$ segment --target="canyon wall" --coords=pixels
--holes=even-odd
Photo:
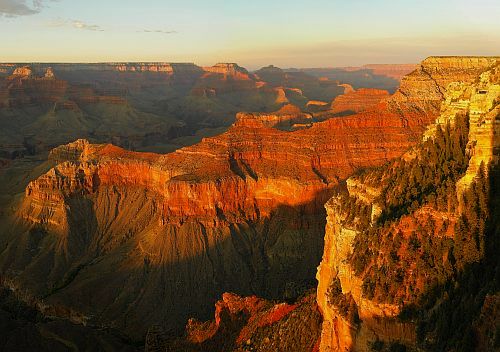
[[[390,184],[391,170],[396,170],[424,158],[421,149],[413,148],[400,159],[381,169],[366,172],[347,180],[347,195],[336,195],[326,203],[327,220],[323,258],[317,272],[318,285],[317,301],[324,318],[321,339],[320,351],[369,351],[378,346],[403,345],[411,349],[417,348],[423,341],[417,341],[416,319],[404,319],[401,314],[409,307],[417,305],[422,296],[407,294],[414,291],[424,292],[429,288],[422,277],[430,274],[415,266],[416,257],[428,257],[434,255],[428,246],[417,254],[411,254],[410,243],[423,243],[430,240],[424,237],[415,237],[415,230],[425,228],[436,248],[457,238],[455,225],[465,211],[464,196],[474,182],[484,182],[479,173],[480,165],[487,171],[489,166],[497,165],[500,127],[498,119],[500,70],[497,58],[438,58],[426,59],[417,70],[403,79],[400,90],[387,102],[395,110],[402,101],[416,109],[436,110],[436,104],[443,98],[439,108],[440,114],[434,123],[428,127],[422,143],[448,138],[460,119],[467,119],[468,133],[464,152],[469,158],[463,170],[463,176],[450,185],[451,194],[445,193],[448,198],[448,205],[439,205],[432,197],[415,207],[413,203],[408,212],[391,219],[391,209],[383,200],[388,192],[387,187],[402,188],[400,184]],[[406,267],[403,275],[397,270],[383,272],[388,280],[371,281],[370,273],[381,268],[376,263],[380,265],[394,257]],[[445,280],[453,279],[453,272],[448,269],[452,264],[444,260],[441,264],[438,260],[429,270],[443,273]],[[373,296],[373,284],[376,292],[379,282],[392,283],[396,290],[389,289],[385,297]],[[375,260],[366,270],[358,269],[356,258],[366,258],[361,253],[369,253]],[[415,103],[405,92],[419,92],[425,99]],[[395,247],[395,252],[390,247],[394,242],[403,243],[409,238],[413,238],[408,246]],[[387,247],[371,248],[372,243],[385,243],[385,236],[389,237]],[[382,215],[391,222],[377,223]],[[423,164],[419,169],[424,171],[430,165]],[[462,260],[468,261],[478,256],[474,255]],[[346,309],[346,303],[350,298],[352,303]],[[460,245],[456,244],[455,250],[458,255]],[[459,202],[459,206],[455,208],[450,204]],[[405,281],[412,276],[416,281]],[[360,241],[369,241],[369,243],[363,245]],[[393,295],[400,299],[387,298]],[[434,187],[438,188],[442,185],[437,183]],[[470,238],[461,241],[474,241]]]

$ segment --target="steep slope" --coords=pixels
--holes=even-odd
[[[498,268],[498,238],[497,209],[498,165],[500,94],[500,68],[494,59],[464,58],[452,64],[445,58],[432,58],[425,61],[420,70],[434,77],[439,84],[448,83],[447,88],[436,90],[436,96],[445,96],[436,123],[428,128],[422,143],[397,160],[380,168],[364,172],[347,180],[347,192],[334,197],[326,204],[328,216],[323,259],[316,275],[319,282],[317,299],[324,318],[320,351],[361,351],[403,348],[433,350],[470,350],[476,346],[482,350],[494,350],[495,333],[487,337],[481,321],[490,321],[490,327],[499,321],[493,314],[499,288],[495,273]],[[398,95],[407,91],[409,84],[429,91],[427,84],[416,78],[417,71],[407,77]],[[437,74],[436,65],[443,65],[444,73]],[[454,74],[458,82],[448,82]],[[425,106],[434,106],[431,98]],[[478,78],[470,80],[474,71]]]
[[[82,321],[115,327],[140,340],[149,326],[158,324],[167,328],[182,326],[188,317],[207,319],[211,313],[211,306],[223,292],[235,292],[242,295],[256,294],[268,298],[294,298],[313,284],[314,274],[322,252],[325,221],[324,204],[341,181],[359,169],[382,164],[400,155],[418,141],[427,124],[435,119],[441,95],[427,97],[424,91],[434,92],[444,89],[437,80],[420,70],[405,82],[402,93],[389,98],[375,110],[311,124],[300,130],[290,131],[278,129],[284,115],[296,114],[297,110],[290,107],[273,116],[262,114],[240,114],[236,123],[225,133],[169,154],[134,153],[106,144],[97,145],[81,140],[54,149],[49,156],[54,168],[29,184],[23,198],[8,205],[2,223],[0,270],[12,283],[13,289],[27,290],[43,301],[49,310],[56,306],[59,312],[76,311]],[[452,82],[452,73],[441,72],[437,63],[434,74]],[[461,75],[472,82],[475,72]]]
[[[380,120],[357,116],[347,120],[331,120],[298,132],[287,132],[242,122],[222,136],[205,139],[201,144],[164,155],[131,153],[109,145],[92,145],[81,141],[53,150],[50,158],[59,165],[27,187],[26,197],[17,214],[22,220],[6,239],[9,243],[3,254],[2,267],[11,271],[23,270],[22,285],[47,298],[47,302],[76,306],[105,321],[119,319],[125,328],[135,331],[146,322],[181,322],[193,313],[208,312],[207,302],[214,301],[222,291],[235,291],[245,294],[255,293],[270,297],[292,296],[311,280],[321,252],[321,237],[324,220],[321,209],[338,177],[344,178],[356,168],[384,162],[408,147],[417,132],[401,126],[401,120],[384,118],[385,130],[379,128]],[[102,294],[88,296],[97,287]],[[25,248],[25,241],[39,243]],[[159,296],[158,287],[163,287],[163,293]],[[164,311],[156,309],[160,303]]]

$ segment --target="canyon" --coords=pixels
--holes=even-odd
[[[191,63],[98,63],[94,64],[32,63],[0,64],[0,157],[10,159],[30,155],[42,154],[59,145],[68,143],[79,138],[85,138],[96,143],[112,143],[132,150],[166,152],[199,142],[202,138],[222,133],[233,123],[235,114],[242,111],[271,112],[280,108],[283,103],[292,103],[304,109],[309,100],[331,100],[344,92],[351,79],[348,72],[341,80],[334,75],[329,79],[321,78],[301,72],[291,72],[275,68],[282,73],[278,83],[274,76],[249,72],[235,63],[220,63],[213,66],[201,67]],[[375,85],[384,83],[388,78],[382,74],[371,79]],[[397,86],[398,80],[391,78],[393,86]]]
[[[333,71],[315,70],[329,79],[319,79],[307,70],[287,72],[272,66],[251,73],[235,64],[219,64],[205,69],[190,64],[82,64],[79,70],[65,64],[0,66],[6,72],[0,96],[8,107],[39,105],[38,99],[58,106],[70,90],[69,77],[95,80],[94,70],[119,87],[116,77],[126,73],[143,83],[146,78],[189,88],[189,98],[218,99],[227,94],[228,99],[241,99],[231,107],[242,107],[234,118],[227,118],[232,109],[219,110],[221,118],[228,125],[224,132],[166,154],[127,150],[109,143],[108,136],[99,140],[95,134],[52,148],[45,162],[38,164],[16,187],[24,184],[24,192],[2,201],[0,209],[0,275],[4,285],[25,301],[28,297],[42,314],[67,319],[74,324],[115,330],[136,342],[146,339],[146,349],[154,350],[178,345],[188,350],[223,350],[220,341],[227,341],[226,350],[266,350],[269,346],[284,346],[297,338],[295,328],[305,321],[313,327],[302,341],[305,350],[321,351],[369,350],[373,343],[397,343],[411,347],[417,344],[415,323],[397,320],[403,305],[367,298],[363,286],[365,278],[350,266],[356,242],[366,230],[355,214],[346,223],[346,198],[353,198],[356,209],[370,207],[369,218],[374,225],[380,216],[386,216],[385,204],[378,204],[385,180],[369,169],[416,158],[414,148],[424,137],[431,141],[438,131],[435,122],[443,126],[464,115],[471,115],[468,144],[470,158],[464,180],[456,187],[464,192],[477,176],[482,164],[496,161],[497,135],[494,132],[498,104],[498,58],[430,57],[417,66],[361,68],[394,80],[415,69],[401,78],[399,89],[391,89],[387,81],[379,89],[360,88],[354,80],[332,80]],[[120,104],[124,101],[99,93],[99,88],[65,101],[67,107],[80,106],[82,99],[92,104]],[[190,318],[184,340],[165,337],[166,332],[182,329]],[[394,226],[404,227],[411,221],[418,221],[418,216],[428,216],[425,207],[417,210],[417,220],[404,219]],[[323,102],[322,108],[307,109],[308,101]],[[314,295],[306,293],[318,283],[317,310]],[[181,120],[188,126],[195,116],[186,114]],[[430,214],[442,226],[444,214]],[[43,96],[29,93],[45,86]],[[147,125],[157,131],[156,116]],[[206,125],[220,126],[215,120],[205,120]],[[288,300],[294,303],[271,303],[269,300]],[[359,69],[341,71],[345,77]],[[264,109],[251,109],[271,101]],[[201,323],[215,314],[214,322]],[[145,93],[139,89],[135,100]]]

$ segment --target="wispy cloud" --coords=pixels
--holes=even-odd
[[[168,34],[177,34],[178,32],[174,30],[160,30],[158,29],[154,30],[148,29],[144,29],[136,32],[145,33],[151,33]]]
[[[96,25],[88,24],[82,21],[78,20],[74,20],[71,22],[73,27],[79,29],[94,31],[105,31],[100,26]]]
[[[47,26],[52,27],[72,27],[76,29],[86,30],[93,31],[97,31],[101,32],[105,30],[101,27],[102,26],[87,23],[81,20],[67,19],[63,19],[60,18],[53,20],[48,23]]]
[[[31,15],[41,12],[44,7],[46,7],[48,2],[58,1],[56,0],[33,0],[29,1],[25,0],[0,0],[0,16],[13,17]]]

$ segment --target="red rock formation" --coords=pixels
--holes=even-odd
[[[389,94],[386,90],[368,89],[358,89],[360,90],[353,91],[337,97],[331,104],[331,112],[335,114],[352,114],[375,109],[378,104],[385,98],[389,98]]]
[[[241,79],[249,79],[249,75],[248,71],[244,68],[240,67],[237,63],[219,63],[215,65],[210,67],[203,67],[203,70],[206,72],[221,74],[228,76],[232,76]]]
[[[321,101],[313,100],[311,100],[306,104],[307,108],[308,111],[315,112],[328,110],[329,106],[329,103]]]
[[[12,79],[18,78],[21,79],[27,79],[31,78],[33,74],[32,69],[28,66],[22,66],[24,67],[19,67],[14,70],[12,74],[9,78]]]
[[[291,129],[293,125],[299,123],[312,125],[312,115],[301,111],[298,107],[292,104],[285,104],[278,111],[271,113],[237,113],[236,118],[235,127],[273,127],[283,129]]]
[[[198,145],[181,149],[171,154],[164,155],[131,153],[110,145],[93,146],[84,141],[57,148],[51,154],[51,158],[62,162],[68,153],[79,152],[83,145],[85,150],[78,159],[68,159],[83,165],[84,178],[79,180],[77,176],[80,168],[62,163],[54,169],[55,173],[46,175],[27,187],[27,195],[34,198],[52,196],[43,190],[51,189],[62,191],[63,198],[81,191],[92,192],[99,187],[110,186],[140,186],[164,197],[165,201],[161,207],[164,222],[184,221],[192,217],[199,217],[217,222],[223,219],[229,222],[251,220],[268,216],[278,205],[296,206],[314,201],[319,192],[336,184],[338,178],[345,178],[358,168],[377,164],[399,155],[412,144],[423,126],[411,123],[405,127],[399,116],[391,113],[376,112],[356,115],[342,119],[333,119],[314,124],[310,129],[293,132],[287,132],[267,127],[266,124],[280,122],[280,115],[271,118],[266,115],[240,115],[233,128],[223,135],[205,139]],[[325,200],[320,198],[310,210],[314,211]],[[424,116],[412,119],[419,122]],[[222,219],[219,212],[225,214]]]
[[[314,297],[310,295],[293,304],[281,303],[275,304],[255,296],[242,298],[234,294],[224,293],[221,300],[216,303],[215,314],[215,319],[207,322],[200,322],[194,319],[189,320],[184,338],[168,340],[155,331],[149,332],[146,341],[146,351],[152,351],[156,348],[161,350],[204,351],[243,351],[249,349],[253,351],[288,350],[299,352],[311,352],[319,339],[320,315],[314,301]]]
[[[439,112],[441,102],[444,97],[444,92],[449,84],[453,82],[460,81],[466,83],[470,83],[477,79],[481,73],[492,67],[498,59],[494,57],[430,57],[422,62],[415,71],[402,78],[400,87],[394,95],[389,99],[392,110],[407,109],[410,107],[415,110]],[[404,104],[400,109],[399,104]]]

